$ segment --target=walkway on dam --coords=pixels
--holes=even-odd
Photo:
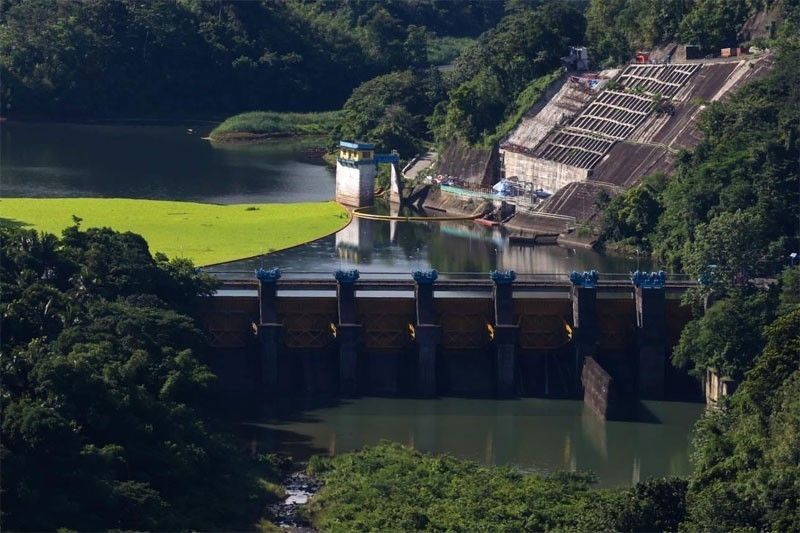
[[[437,290],[449,292],[472,292],[491,296],[493,283],[488,272],[439,272],[436,284]],[[283,270],[277,283],[279,289],[295,292],[301,290],[336,290],[337,283],[333,272],[325,271],[293,271]],[[359,270],[359,278],[356,284],[358,289],[371,292],[376,291],[413,291],[415,284],[412,273],[405,274],[398,272],[378,271],[372,272]],[[570,273],[524,273],[516,272],[514,287],[515,291],[528,292],[561,292],[568,294],[571,286]],[[227,271],[211,273],[221,282],[221,286],[217,292],[218,296],[255,294],[258,284],[255,273],[251,271]],[[597,286],[605,291],[630,290],[632,286],[631,274],[623,273],[598,273]],[[689,288],[696,286],[697,282],[686,275],[674,275],[668,275],[665,288],[669,294],[681,294]]]

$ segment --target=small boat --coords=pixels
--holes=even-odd
[[[499,224],[498,223],[498,222],[493,220],[482,218],[476,218],[478,219],[474,219],[474,222],[487,227],[493,227]]]

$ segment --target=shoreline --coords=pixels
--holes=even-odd
[[[249,260],[264,256],[265,257],[275,253],[290,250],[304,246],[321,239],[332,236],[346,228],[351,224],[354,218],[352,210],[339,203],[340,202],[330,201],[337,204],[346,212],[348,218],[347,223],[335,230],[323,235],[279,249],[275,249],[271,250],[266,253],[210,264],[197,266],[199,268],[206,269],[220,266],[236,262]]]
[[[310,137],[321,136],[314,134],[302,134],[287,132],[263,133],[237,132],[227,132],[215,135],[210,134],[202,139],[208,140],[213,143],[240,144],[255,144],[275,139],[282,139],[298,137]]]
[[[242,145],[266,143],[275,140],[300,139],[312,139],[316,138],[325,139],[325,134],[313,133],[282,132],[264,133],[238,132],[227,132],[220,134],[211,134],[201,139],[206,140],[212,143],[229,144],[238,144]]]
[[[352,215],[342,206],[334,201],[290,203],[214,204],[207,203],[119,198],[2,198],[0,202],[0,222],[59,235],[65,228],[74,224],[72,216],[81,216],[83,228],[109,228],[121,232],[130,231],[144,237],[153,252],[163,252],[171,258],[188,258],[199,268],[237,261],[299,246],[339,231],[351,222]]]

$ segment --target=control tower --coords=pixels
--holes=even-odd
[[[375,180],[378,164],[390,164],[392,171],[392,188],[394,192],[400,182],[400,175],[398,167],[399,157],[396,152],[389,154],[374,154],[374,144],[359,142],[340,141],[336,170],[336,201],[348,206],[361,207],[374,205],[374,198]]]

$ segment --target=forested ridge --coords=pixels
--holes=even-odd
[[[3,0],[0,6],[0,72],[4,115],[70,118],[218,116],[227,113],[262,109],[274,111],[310,111],[338,109],[357,84],[383,73],[428,65],[427,41],[436,36],[476,36],[495,24],[504,10],[491,0],[475,0],[468,2],[394,0],[379,2],[356,0],[309,2],[302,0],[263,1],[187,0],[141,2],[130,0],[95,0],[84,2],[37,0]]]

